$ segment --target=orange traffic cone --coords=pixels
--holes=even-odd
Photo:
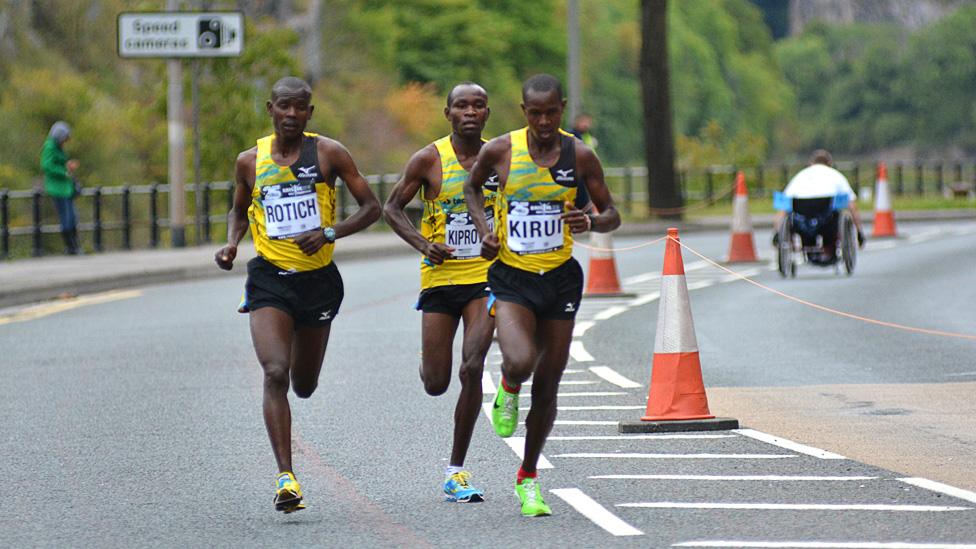
[[[751,219],[748,206],[748,194],[745,179],[743,172],[739,171],[736,176],[735,184],[736,184],[733,206],[733,214],[731,230],[731,239],[728,259],[729,263],[757,262],[758,260],[755,249]]]
[[[699,356],[677,230],[669,227],[661,280],[660,303],[651,378],[646,411],[639,423],[619,423],[619,430],[624,433],[641,432],[720,430],[738,428],[738,421],[730,418],[715,418],[709,410],[702,378]]]
[[[617,270],[613,252],[611,235],[608,233],[591,232],[589,254],[590,259],[586,290],[583,297],[625,297],[635,295],[623,292]]]
[[[896,236],[895,224],[888,187],[886,165],[883,163],[879,163],[875,195],[875,201],[873,231],[872,235],[874,238],[881,237],[892,237]]]

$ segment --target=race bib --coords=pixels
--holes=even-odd
[[[454,249],[452,259],[470,259],[480,256],[481,246],[481,238],[468,212],[460,212],[456,213],[448,213],[445,228],[445,243]],[[494,232],[494,212],[492,208],[486,208],[485,217],[490,231]]]
[[[261,188],[262,203],[264,207],[266,231],[269,238],[276,240],[290,238],[302,232],[321,227],[321,221],[318,201],[314,182],[289,182],[275,185],[269,185]]]
[[[514,201],[509,203],[507,222],[507,236],[508,248],[512,251],[521,255],[543,253],[561,249],[564,245],[563,222],[560,216],[563,212],[563,201]]]

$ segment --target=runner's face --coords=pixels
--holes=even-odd
[[[292,138],[300,136],[304,131],[314,108],[310,103],[310,98],[306,92],[285,92],[279,94],[273,101],[269,101],[267,108],[271,115],[276,133],[283,138]]]
[[[480,137],[485,126],[490,111],[487,104],[487,97],[483,89],[478,86],[459,86],[454,91],[451,106],[445,109],[445,115],[451,124],[453,132],[461,136],[475,138]]]
[[[530,131],[537,140],[544,142],[550,141],[557,137],[566,101],[560,98],[556,90],[544,91],[529,90],[526,94],[522,108]]]

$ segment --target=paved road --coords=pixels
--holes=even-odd
[[[417,378],[419,315],[409,309],[415,298],[416,260],[407,256],[341,263],[348,295],[334,330],[319,391],[308,401],[295,401],[296,465],[308,493],[310,509],[287,517],[270,511],[273,464],[260,417],[260,375],[248,340],[246,318],[233,312],[242,282],[241,276],[127,290],[0,316],[0,417],[4,425],[3,495],[0,499],[0,546],[441,546],[450,544],[567,546],[732,546],[795,547],[798,540],[843,548],[842,542],[901,542],[900,547],[976,547],[976,476],[971,473],[976,440],[971,400],[975,384],[972,341],[924,336],[868,325],[803,307],[731,278],[684,252],[695,322],[712,412],[740,419],[744,431],[641,438],[617,436],[616,421],[636,419],[643,409],[657,314],[656,287],[663,248],[660,244],[617,255],[623,280],[638,297],[614,301],[587,300],[580,316],[580,337],[561,390],[559,422],[546,449],[542,480],[555,517],[520,520],[510,484],[519,459],[482,417],[467,461],[489,501],[467,506],[443,503],[438,495],[457,387],[441,398],[426,397]],[[912,238],[870,244],[852,278],[837,277],[828,271],[801,270],[797,280],[783,280],[766,265],[735,267],[774,289],[860,315],[920,327],[972,333],[973,223],[899,227]],[[703,233],[682,237],[685,244],[709,257],[722,258],[728,246],[727,233]],[[498,381],[498,353],[493,351],[484,385],[489,393]],[[641,238],[618,239],[619,246],[640,244]],[[768,233],[756,237],[767,257]]]

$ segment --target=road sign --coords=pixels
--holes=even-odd
[[[243,50],[244,30],[243,14],[238,12],[131,12],[118,15],[118,53],[120,57],[131,58],[229,57],[240,56]]]

